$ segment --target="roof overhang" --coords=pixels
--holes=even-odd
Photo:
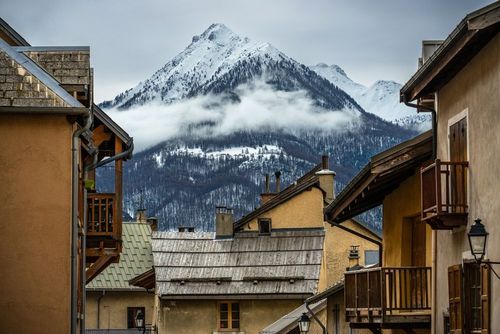
[[[401,102],[409,102],[419,98],[423,98],[437,91],[447,83],[495,36],[500,30],[500,1],[498,1],[467,15],[452,32],[438,49],[434,53],[418,70],[408,82],[401,88],[400,95]]]
[[[20,46],[29,46],[30,44],[16,31],[10,26],[7,22],[0,18],[0,38],[5,38],[10,45],[15,46],[13,45]]]
[[[155,278],[155,273],[154,268],[151,269],[129,280],[129,285],[150,290],[155,288],[156,281]]]
[[[126,147],[123,149],[128,149],[133,142],[133,138],[129,136],[129,134],[122,128],[97,105],[93,103],[92,108],[94,117],[107,127],[108,129],[124,143]]]
[[[354,217],[364,212],[382,204],[385,197],[398,187],[400,183],[415,174],[415,169],[430,158],[432,154],[432,134],[430,130],[420,135],[372,157],[369,163],[353,179],[336,198],[325,210],[325,214],[327,219],[335,223],[341,223],[346,220]]]
[[[301,293],[295,294],[287,294],[273,293],[271,294],[230,294],[210,295],[206,294],[166,295],[161,295],[159,298],[169,300],[219,300],[223,299],[244,300],[265,300],[288,299],[294,299],[303,300],[311,296],[313,294],[305,294]]]

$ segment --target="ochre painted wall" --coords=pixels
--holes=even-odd
[[[217,332],[217,300],[162,300],[159,322],[160,334],[172,333],[179,334],[194,334],[198,333],[202,334]],[[259,331],[302,304],[302,300],[284,300],[274,299],[272,300],[240,300],[240,331],[249,334],[258,334]]]
[[[500,83],[500,34],[497,34],[451,81],[438,92],[438,157],[444,160],[449,160],[447,132],[450,119],[466,110],[468,111],[468,128],[469,184],[468,188],[469,208],[468,226],[450,231],[437,231],[437,238],[437,333],[442,333],[443,314],[448,308],[447,268],[451,265],[461,263],[463,254],[470,251],[467,238],[467,232],[471,223],[478,217],[482,219],[489,233],[488,248],[488,255],[492,261],[500,261],[500,201],[499,197],[500,181]],[[491,299],[491,333],[500,333],[500,317],[494,315],[500,314],[500,281],[492,276]]]
[[[421,205],[420,192],[420,172],[417,170],[414,175],[401,183],[398,188],[385,197],[383,204],[383,266],[411,266],[411,220],[420,216]],[[432,266],[432,231],[428,225],[426,227],[426,266]]]
[[[379,249],[377,245],[369,241],[354,235],[337,227],[333,227],[327,223],[325,225],[325,250],[324,252],[326,261],[327,275],[327,286],[330,286],[342,279],[345,271],[347,267],[350,267],[356,263],[349,260],[349,251],[351,246],[355,245],[359,246],[359,265],[365,265],[365,250],[373,250],[377,251]],[[342,223],[342,225],[357,232],[361,233],[371,238],[381,240],[354,221],[349,220]]]
[[[0,253],[2,253],[0,281],[0,333],[56,333],[67,334],[70,330],[70,239],[71,217],[71,148],[72,126],[64,116],[0,115],[0,211]]]
[[[106,291],[103,296],[103,292],[92,291],[87,293],[86,316],[86,329],[127,329],[127,307],[145,307],[146,324],[149,325],[153,323],[154,304],[155,294],[142,291]],[[98,302],[99,297],[101,297],[99,311],[99,325],[97,324]]]
[[[272,228],[292,228],[315,227],[323,227],[323,209],[324,205],[323,196],[323,192],[317,188],[312,187],[309,191],[305,191],[272,209],[264,213],[259,217],[250,222],[244,228],[244,230],[258,230],[258,218],[270,218],[272,222]]]

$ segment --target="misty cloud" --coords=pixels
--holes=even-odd
[[[124,111],[112,110],[107,111],[112,118],[129,132],[134,138],[136,150],[140,151],[166,140],[187,134],[191,136],[204,137],[223,135],[241,131],[269,129],[276,129],[291,133],[307,130],[322,132],[331,131],[339,132],[357,125],[359,120],[359,112],[355,110],[328,111],[317,107],[304,91],[285,92],[274,90],[263,82],[259,82],[250,86],[246,85],[240,87],[235,91],[239,98],[239,102],[226,96],[219,96],[210,95],[199,97],[168,105],[150,104]]]

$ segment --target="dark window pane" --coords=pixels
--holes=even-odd
[[[232,323],[232,329],[239,329],[240,325],[239,326],[239,321],[237,320],[233,320]]]

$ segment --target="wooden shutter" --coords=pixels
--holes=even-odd
[[[448,278],[449,300],[450,331],[450,333],[455,334],[463,334],[462,300],[462,264],[448,267]]]
[[[481,334],[489,334],[490,324],[490,291],[491,281],[490,266],[483,264],[481,267],[481,290],[480,288],[481,294]]]

